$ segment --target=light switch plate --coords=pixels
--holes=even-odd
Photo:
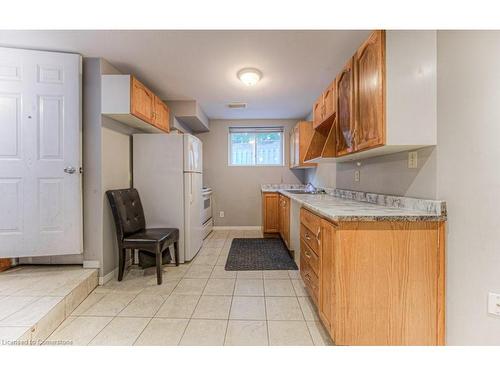
[[[219,214],[220,218],[224,218],[224,214],[225,216],[224,211],[220,211]]]
[[[488,313],[493,315],[500,316],[500,294],[496,294],[492,292],[488,293]]]
[[[408,153],[408,168],[411,169],[416,169],[418,166],[418,155],[417,151],[412,151]]]

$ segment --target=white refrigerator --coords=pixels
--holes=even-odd
[[[153,228],[168,227],[174,227],[180,229],[179,254],[179,262],[191,261],[201,248],[203,239],[202,206],[202,142],[194,136],[185,134],[133,134],[133,186],[138,190],[144,209],[147,227]]]

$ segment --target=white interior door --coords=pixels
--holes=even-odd
[[[0,48],[0,257],[16,257],[77,254],[82,252],[82,224],[81,163],[81,55],[6,48]]]

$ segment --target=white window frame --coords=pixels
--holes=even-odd
[[[249,127],[237,126],[229,127],[227,137],[228,141],[227,154],[228,157],[227,162],[228,166],[233,167],[284,167],[286,164],[285,156],[286,140],[285,128],[282,126],[255,126]],[[281,160],[281,164],[247,164],[249,165],[232,164],[231,153],[232,155],[232,150],[231,133],[270,133],[275,132],[281,133],[281,151],[282,155]],[[256,150],[254,153],[256,157]]]

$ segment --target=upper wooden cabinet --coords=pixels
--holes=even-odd
[[[164,130],[166,132],[170,132],[170,126],[169,122],[170,112],[167,106],[162,100],[155,96],[155,101],[153,115],[153,124],[160,129]]]
[[[330,83],[327,89],[323,92],[313,105],[313,130],[328,123],[330,126],[334,117],[336,108],[335,101],[335,89],[336,91],[335,80]]]
[[[368,39],[358,50],[355,56],[356,88],[355,86],[356,98],[355,141],[355,150],[360,151],[385,144],[385,47],[385,31],[374,31]]]
[[[336,88],[335,85],[335,81],[334,79],[323,94],[323,120],[326,120],[331,118],[335,113],[336,108],[335,101],[335,92]]]
[[[311,139],[313,135],[313,124],[309,121],[300,121],[293,129],[291,133],[290,142],[290,168],[309,168],[318,166],[316,163],[309,163],[305,161],[306,155],[307,150],[311,142]]]
[[[139,81],[135,77],[131,77],[131,90],[130,109],[130,113],[139,118],[149,123],[153,123],[154,119],[155,95]]]
[[[170,117],[169,110],[166,104],[148,88],[142,83],[134,77],[130,75],[102,75],[102,96],[101,100],[102,108],[102,114],[127,125],[145,132],[169,132]]]
[[[357,49],[337,76],[333,91],[334,107],[330,110],[327,89],[313,105],[314,131],[319,132],[330,112],[335,114],[331,117],[335,126],[334,137],[330,137],[329,142],[335,141],[333,155],[328,155],[337,161],[352,160],[416,149],[437,144],[437,115],[436,111],[437,73],[437,40],[435,31],[388,31],[378,30],[371,33],[363,44]],[[324,128],[321,134],[311,139],[325,140],[327,136]],[[325,155],[320,155],[316,148],[314,161],[325,159]]]
[[[346,64],[343,69],[338,75],[336,80],[336,84],[337,117],[336,156],[340,156],[345,155],[354,151],[354,137],[355,131],[354,127],[355,121],[355,115],[354,111],[355,107],[354,99],[355,95],[354,90],[354,78],[353,59],[351,58]]]
[[[323,95],[322,93],[318,99],[317,99],[313,105],[313,109],[312,113],[313,115],[313,119],[312,124],[313,128],[316,128],[322,123],[323,119]]]

